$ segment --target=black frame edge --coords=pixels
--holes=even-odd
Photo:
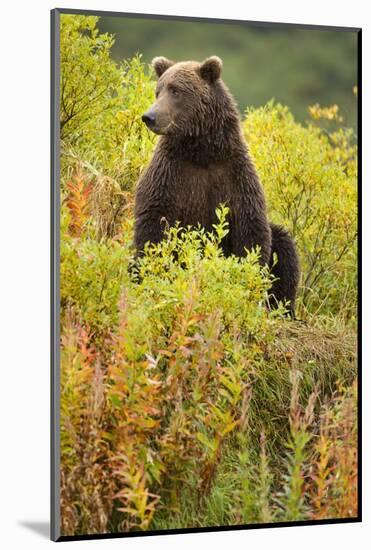
[[[50,538],[54,541],[59,540],[60,534],[60,416],[59,407],[60,403],[59,396],[60,380],[59,359],[60,352],[59,343],[60,322],[59,317],[59,299],[60,277],[59,272],[60,256],[59,252],[60,240],[60,210],[59,175],[60,161],[59,126],[59,103],[60,61],[59,10],[55,9],[51,11],[51,20],[50,24],[51,36],[51,85],[50,108],[51,155],[50,164],[51,172],[50,193],[51,201],[50,206],[51,230],[50,234],[51,244],[51,341],[50,345],[51,377],[51,426],[50,435],[51,439],[50,464],[51,489],[50,494],[51,503],[50,512]]]
[[[60,536],[56,542],[63,542],[83,540],[94,540],[118,538],[127,538],[147,536],[157,536],[200,533],[236,531],[243,531],[261,529],[299,527],[307,527],[317,525],[321,525],[338,524],[342,525],[350,523],[360,523],[361,519],[358,517],[354,518],[349,518],[325,520],[311,520],[301,521],[281,522],[261,524],[232,525],[224,526],[198,527],[183,529],[174,529],[150,531],[138,531],[113,533],[93,534],[69,536]]]
[[[89,10],[70,8],[56,8],[55,10],[62,14],[90,15],[94,16],[117,17],[157,19],[175,21],[181,20],[184,21],[195,21],[209,23],[232,24],[247,24],[250,26],[300,29],[332,31],[355,32],[362,30],[358,27],[351,27],[335,26],[312,24],[288,23],[280,22],[257,21],[234,19],[210,18],[198,16],[189,16],[165,14],[151,14],[145,13],[123,12],[96,10]]]
[[[358,287],[357,328],[357,371],[358,375],[357,396],[358,448],[358,516],[362,522],[362,498],[363,494],[362,487],[362,393],[362,29],[359,29],[357,36],[357,120],[357,133],[358,145],[357,166],[358,188],[357,227],[358,231],[357,240],[357,283]]]

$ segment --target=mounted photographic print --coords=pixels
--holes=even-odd
[[[361,31],[357,29],[55,9],[52,18],[52,539],[67,540],[360,521],[359,391],[361,367],[356,343],[360,333],[358,255],[360,187],[358,183]]]

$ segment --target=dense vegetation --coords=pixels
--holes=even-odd
[[[160,245],[148,247],[140,266],[141,284],[133,280],[128,267],[132,258],[133,196],[139,174],[150,159],[155,140],[140,121],[140,115],[153,100],[154,82],[152,71],[138,56],[117,65],[110,55],[114,37],[97,31],[97,18],[63,15],[61,25],[61,462],[61,528],[64,535],[124,530],[140,530],[350,517],[357,515],[357,373],[355,357],[356,329],[356,148],[352,130],[327,128],[326,123],[340,121],[338,107],[311,106],[312,123],[298,124],[287,107],[271,102],[263,108],[246,110],[242,126],[266,192],[272,219],[291,228],[299,248],[303,272],[297,313],[303,322],[288,321],[283,308],[271,313],[266,305],[272,276],[258,265],[258,251],[253,251],[244,259],[222,257],[220,242],[228,230],[228,210],[221,205],[213,234],[195,228],[181,233],[174,227]]]

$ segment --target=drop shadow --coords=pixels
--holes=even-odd
[[[42,538],[46,538],[49,539],[50,537],[50,523],[45,521],[46,522],[40,521],[21,521],[17,523],[19,524],[19,525],[36,533],[42,537]]]

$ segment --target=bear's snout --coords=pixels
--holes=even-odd
[[[152,128],[155,124],[156,120],[156,118],[154,114],[150,112],[148,112],[142,115],[142,120],[146,125],[148,128]]]

